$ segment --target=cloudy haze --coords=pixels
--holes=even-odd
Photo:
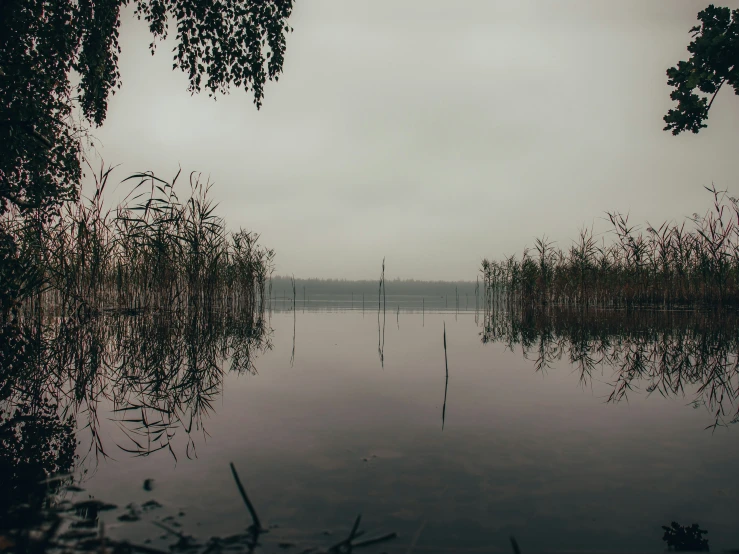
[[[474,279],[481,259],[517,252],[545,233],[565,248],[583,224],[602,229],[604,210],[630,211],[633,222],[659,222],[709,208],[709,197],[701,186],[713,183],[738,195],[736,143],[739,101],[728,89],[714,103],[708,125],[700,134],[675,137],[664,131],[662,117],[671,106],[664,70],[687,56],[688,32],[707,3],[683,0],[562,1],[298,0],[292,18],[284,72],[278,83],[268,83],[263,109],[256,111],[250,95],[237,90],[215,102],[206,95],[190,96],[185,75],[172,69],[171,43],[160,44],[152,58],[148,30],[128,12],[121,31],[123,88],[110,100],[107,122],[95,131],[105,163],[121,164],[115,175],[120,179],[135,171],[152,170],[162,177],[196,169],[215,182],[214,195],[230,229],[244,227],[261,233],[263,243],[277,251],[277,272],[304,277],[374,278],[379,274],[381,259],[386,256],[388,278]]]

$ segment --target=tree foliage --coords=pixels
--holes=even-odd
[[[678,105],[674,108],[669,110],[664,119],[666,126],[663,130],[670,130],[675,135],[685,131],[696,133],[706,126],[709,111],[718,93],[724,85],[730,86],[739,95],[739,10],[731,10],[726,7],[717,7],[712,4],[698,14],[699,24],[691,29],[693,39],[688,47],[691,57],[686,61],[682,61],[667,70],[668,84],[674,88],[670,96]]]
[[[282,70],[293,0],[3,0],[0,4],[0,216],[13,206],[22,212],[49,214],[65,201],[76,197],[81,176],[81,147],[87,125],[100,126],[105,119],[108,99],[121,85],[118,63],[121,9],[130,4],[139,18],[145,20],[153,36],[150,47],[153,55],[157,39],[165,39],[171,30],[177,31],[173,66],[188,74],[190,92],[226,93],[231,86],[251,91],[257,108],[261,107],[266,80],[277,79]],[[82,117],[73,117],[78,106]]]

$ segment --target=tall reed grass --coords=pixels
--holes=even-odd
[[[520,258],[513,256],[497,261],[483,260],[481,270],[483,285],[483,308],[488,311],[499,305],[516,305],[523,306],[552,304],[582,307],[626,307],[649,306],[676,307],[739,306],[739,200],[722,191],[706,187],[713,199],[712,207],[703,215],[694,214],[681,223],[665,222],[658,226],[647,224],[643,230],[629,222],[629,216],[616,212],[607,214],[611,228],[609,233],[599,237],[591,228],[583,228],[569,249],[561,249],[545,238],[537,239],[533,249],[525,248]]]
[[[170,183],[150,173],[138,173],[124,180],[133,184],[132,191],[119,206],[111,209],[105,207],[104,195],[111,176],[111,168],[95,173],[95,191],[91,197],[65,205],[61,213],[49,220],[34,219],[11,212],[0,221],[4,231],[15,238],[21,260],[33,261],[34,273],[16,287],[23,293],[18,295],[26,306],[59,308],[65,313],[80,310],[85,312],[208,309],[253,310],[263,305],[266,298],[266,286],[272,272],[274,252],[258,244],[259,235],[242,229],[236,232],[227,232],[224,220],[215,214],[216,205],[210,197],[211,183],[201,181],[199,174],[191,173],[186,198],[180,199],[176,185],[180,173]]]

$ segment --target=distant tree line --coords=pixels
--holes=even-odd
[[[303,279],[295,278],[296,297],[302,299],[304,290],[308,299],[313,295],[343,295],[359,297],[364,294],[366,299],[377,298],[379,290],[379,276],[377,280],[322,279],[314,278]],[[457,293],[462,299],[467,294],[470,299],[474,297],[477,284],[473,281],[426,281],[410,279],[404,280],[385,280],[386,295],[413,295],[431,297],[436,296],[454,298]],[[285,296],[292,297],[292,287],[291,276],[276,276],[271,278],[272,296],[279,297]]]

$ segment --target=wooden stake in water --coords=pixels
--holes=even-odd
[[[295,346],[296,324],[296,291],[294,275],[291,277],[291,281],[293,292],[293,312],[294,320],[293,337],[293,341],[291,359],[290,364],[292,368],[294,363],[295,353]]]
[[[385,265],[385,258],[383,258],[382,271],[382,279],[383,301],[383,312],[385,312],[386,308],[386,289],[384,277]]]
[[[445,387],[443,407],[442,414],[442,430],[444,429],[445,419],[445,414],[447,394],[449,374],[448,373],[447,347],[445,325],[445,321],[444,323],[443,340],[445,359],[445,368],[446,374]]]
[[[383,259],[381,277],[379,282],[378,291],[378,315],[380,311],[382,304],[381,305],[382,295],[382,289],[384,277],[384,257]]]

